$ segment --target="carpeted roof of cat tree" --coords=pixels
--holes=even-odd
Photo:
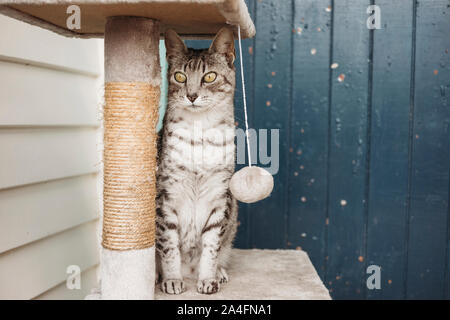
[[[161,22],[161,34],[170,27],[186,38],[192,37],[197,38],[210,38],[222,27],[227,24],[240,25],[243,38],[254,37],[255,29],[244,0],[80,0],[76,1],[62,0],[0,0],[0,13],[55,32],[64,36],[84,38],[103,37],[106,16],[136,16],[152,18]],[[81,8],[81,30],[68,30],[66,23],[68,17],[67,8],[74,3]]]

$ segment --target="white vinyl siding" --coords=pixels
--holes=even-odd
[[[82,299],[96,283],[96,270],[99,262],[97,233],[99,212],[99,175],[100,165],[99,148],[99,108],[102,89],[102,40],[69,39],[0,15],[0,299]],[[67,269],[72,264],[81,268],[81,290],[66,289]]]

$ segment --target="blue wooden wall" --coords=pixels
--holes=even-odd
[[[240,224],[236,246],[242,248],[295,248],[307,251],[323,281],[334,299],[450,299],[449,209],[450,131],[450,0],[248,0],[247,4],[256,25],[257,37],[243,42],[244,59],[251,127],[258,129],[280,128],[280,170],[275,176],[275,190],[270,198],[252,205],[240,205]],[[369,30],[366,25],[367,7],[373,3],[381,8],[381,30]],[[367,265],[381,266],[381,290],[369,290],[366,285]],[[236,115],[239,126],[244,127],[240,84],[236,96]],[[206,47],[209,43],[190,41],[191,46]]]

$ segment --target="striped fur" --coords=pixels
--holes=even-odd
[[[197,288],[199,292],[208,294],[218,292],[221,283],[228,281],[226,270],[228,258],[237,227],[237,203],[229,191],[229,181],[234,171],[235,157],[234,137],[235,133],[233,100],[235,87],[234,50],[233,33],[228,29],[221,29],[209,49],[201,50],[188,49],[174,31],[168,31],[165,38],[169,68],[168,75],[169,85],[168,104],[160,139],[157,180],[158,191],[157,202],[157,219],[156,244],[158,267],[161,278],[161,289],[168,294],[179,294],[186,289],[182,277],[194,277],[198,279]],[[217,76],[214,82],[207,83],[202,79],[208,72],[215,72]],[[186,82],[182,83],[177,82],[174,76],[176,72],[182,72],[186,77]],[[198,96],[193,102],[187,96]]]

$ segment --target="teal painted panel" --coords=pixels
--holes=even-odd
[[[366,10],[371,1],[353,0],[334,1],[333,12],[333,20],[332,61],[339,64],[338,68],[332,70],[331,80],[332,88],[331,92],[329,165],[328,182],[328,208],[329,222],[328,245],[328,262],[325,280],[334,298],[347,299],[360,299],[365,297],[365,252],[367,208],[367,174],[368,140],[367,136],[369,111],[368,107],[368,87],[370,72],[370,33],[366,25],[367,16]]]
[[[255,129],[279,129],[279,170],[274,176],[275,187],[270,197],[264,200],[251,205],[250,212],[252,216],[251,247],[274,248],[285,248],[287,243],[286,225],[287,213],[287,198],[288,192],[287,187],[289,135],[289,123],[291,99],[291,77],[292,71],[291,58],[292,24],[292,1],[283,1],[267,0],[256,2],[256,19],[258,28],[254,51],[255,57],[255,77],[253,123]],[[268,150],[272,149],[270,144]]]
[[[301,249],[307,252],[319,274],[323,277],[325,270],[327,215],[327,184],[329,109],[330,52],[331,22],[331,12],[324,10],[332,4],[330,0],[296,0],[294,4],[293,53],[292,105],[289,159],[289,169],[288,186],[289,190],[288,215],[288,247]]]
[[[429,0],[417,2],[415,61],[414,117],[411,176],[411,190],[408,253],[407,284],[407,299],[441,299],[445,297],[445,280],[447,264],[448,224],[450,137],[449,125],[450,117],[450,105],[448,99],[450,92],[450,57],[448,53],[450,46],[450,2],[442,0]]]
[[[406,236],[407,230],[409,148],[410,126],[411,64],[411,54],[413,39],[413,18],[414,10],[412,1],[396,0],[378,0],[374,3],[381,7],[382,21],[382,29],[374,30],[373,57],[372,104],[371,119],[369,197],[368,202],[367,265],[376,265],[381,267],[381,289],[367,289],[367,297],[377,299],[403,299],[405,295],[405,283],[406,279],[405,268],[407,256]]]
[[[449,187],[447,207],[448,207],[447,220],[447,242],[446,257],[447,257],[446,261],[447,265],[445,277],[445,298],[446,300],[450,300],[450,181],[449,183]]]
[[[168,68],[166,58],[166,49],[164,44],[164,40],[161,40],[159,46],[161,70],[161,77],[163,80],[161,83],[161,94],[159,106],[159,117],[157,127],[157,133],[162,127],[162,123],[164,116],[167,104],[168,81],[167,80],[167,70]]]

